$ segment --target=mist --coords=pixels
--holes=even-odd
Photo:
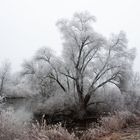
[[[29,0],[22,1],[16,0],[0,1],[0,140],[59,140],[89,140],[93,140],[97,139],[102,140],[106,139],[119,140],[129,135],[140,139],[139,135],[135,135],[140,131],[139,119],[140,121],[140,68],[139,64],[140,52],[139,47],[140,43],[138,38],[140,35],[139,23],[140,25],[139,14],[139,2],[135,0],[114,1],[110,0],[104,1],[99,0],[67,1],[59,0],[61,1]]]

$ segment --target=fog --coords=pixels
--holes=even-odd
[[[96,17],[97,21],[94,25],[96,31],[98,31],[104,35],[109,36],[112,32],[117,34],[120,30],[124,30],[127,34],[127,37],[129,41],[129,47],[137,47],[137,55],[136,59],[134,63],[134,68],[136,71],[140,71],[139,61],[140,57],[140,48],[139,50],[140,43],[139,39],[140,33],[140,27],[139,29],[140,21],[140,17],[139,0],[108,0],[104,1],[100,0],[81,0],[83,1],[78,0],[74,1],[62,0],[57,1],[53,0],[49,1],[43,0],[23,0],[25,1],[17,0],[1,0],[0,3],[0,60],[1,64],[7,58],[12,64],[12,70],[17,71],[21,69],[21,65],[24,59],[29,59],[34,53],[39,48],[43,46],[48,46],[55,50],[60,55],[62,48],[62,42],[60,34],[57,29],[55,25],[58,19],[63,18],[71,18],[74,12],[84,11],[88,11]]]
[[[140,115],[140,67],[139,63],[140,53],[139,44],[140,29],[139,27],[140,23],[139,16],[140,18],[139,0],[125,0],[121,1],[109,0],[104,1],[100,0],[66,1],[62,0],[58,1],[53,0],[49,2],[45,0],[6,0],[0,2],[0,139],[3,140],[33,140],[37,139],[44,140],[54,140],[58,139],[75,140],[95,139],[121,130],[135,123],[139,125]]]

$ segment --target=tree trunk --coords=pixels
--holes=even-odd
[[[78,119],[84,119],[87,115],[87,101],[86,103],[83,91],[83,76],[79,70],[78,68],[76,75],[77,75],[76,78],[77,76],[76,83],[76,88],[79,100],[78,115]]]
[[[81,104],[79,106],[78,119],[84,119],[87,115],[87,107],[85,103],[84,102],[84,101],[78,104]]]
[[[79,90],[78,90],[79,104],[78,117],[80,119],[84,119],[86,117],[87,113],[87,105],[84,99],[83,93]]]

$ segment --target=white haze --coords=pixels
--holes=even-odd
[[[134,69],[140,72],[139,58],[140,60],[140,42],[139,38],[140,34],[140,27],[139,29],[140,21],[140,10],[139,6],[140,4],[139,0],[105,0],[107,1],[99,0],[58,0],[60,1],[54,0],[49,1],[45,0],[0,0],[0,63],[6,59],[8,59],[11,61],[13,70],[15,71],[20,70],[20,66],[23,60],[28,59],[34,54],[36,50],[43,46],[48,46],[52,48],[59,54],[60,54],[62,47],[62,42],[60,34],[55,24],[58,19],[61,18],[71,17],[74,12],[84,11],[88,10],[91,14],[96,16],[97,20],[95,24],[95,29],[106,36],[113,32],[113,33],[117,33],[121,30],[126,31],[129,42],[129,47],[137,47],[137,57],[135,61]]]

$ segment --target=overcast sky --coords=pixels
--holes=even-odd
[[[55,50],[56,52],[60,53],[62,46],[61,44],[62,42],[60,33],[55,25],[58,19],[63,18],[71,18],[74,12],[88,11],[98,19],[94,26],[96,30],[106,36],[108,36],[112,33],[117,33],[121,30],[124,30],[127,34],[129,42],[129,47],[137,47],[137,56],[134,65],[134,69],[140,72],[140,63],[139,65],[140,57],[140,4],[139,0],[0,0],[0,63],[2,63],[5,59],[9,59],[12,64],[12,69],[15,71],[20,70],[21,65],[24,59],[30,59],[34,54],[36,50],[43,46],[48,46]]]

